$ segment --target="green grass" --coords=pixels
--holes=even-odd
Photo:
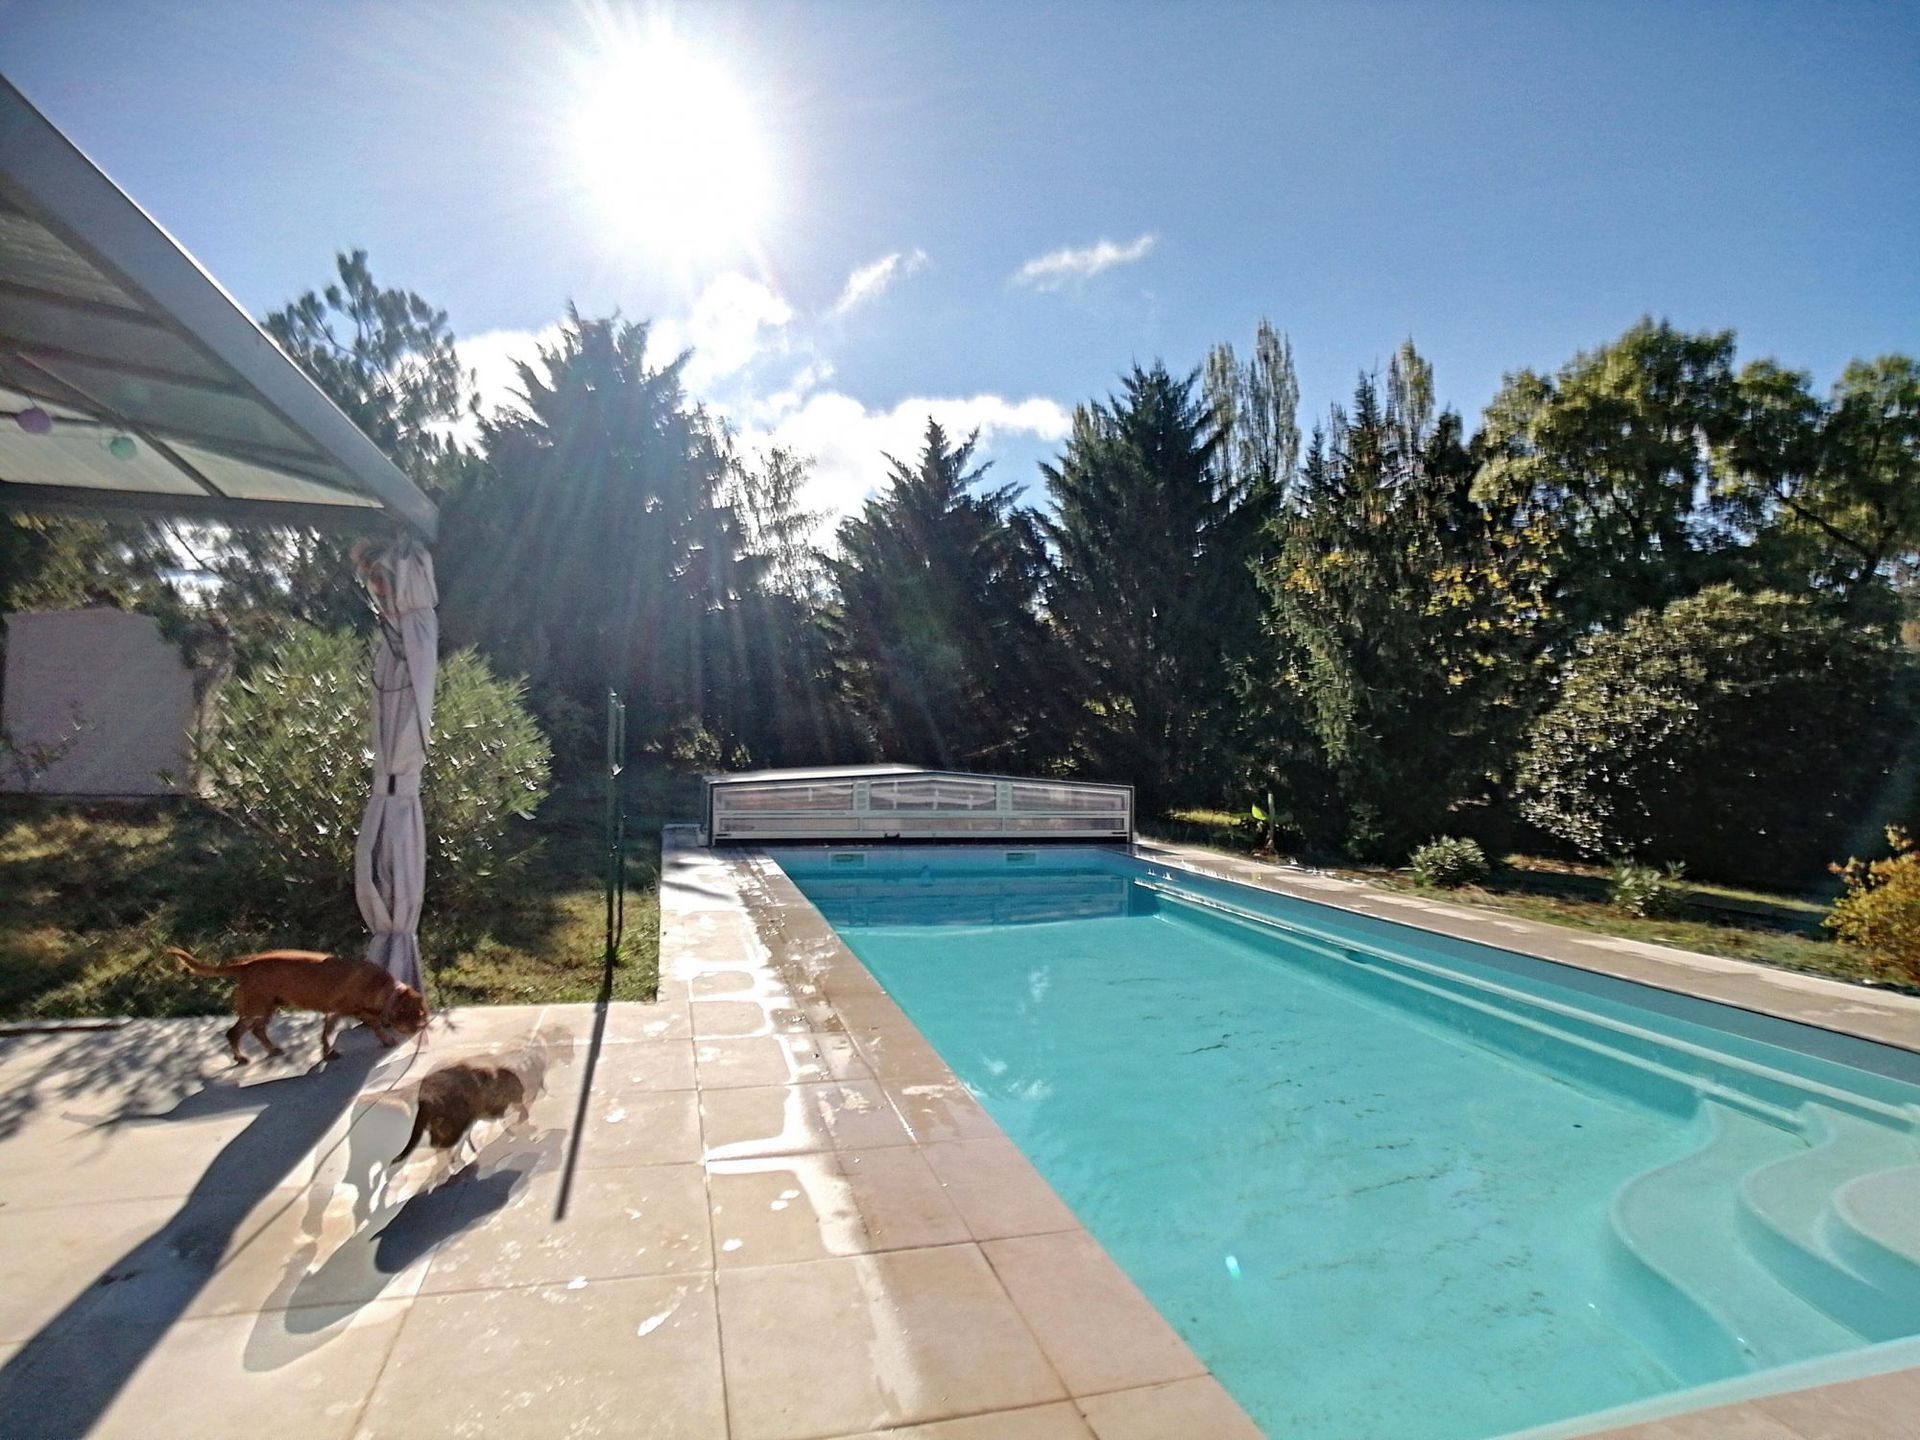
[[[285,919],[237,880],[221,859],[222,822],[190,800],[105,805],[10,797],[0,800],[0,1020],[219,1013],[228,1007],[229,983],[194,976],[161,952],[170,944],[216,960],[276,946],[358,952],[366,941],[351,905],[350,878],[338,877],[298,921]],[[484,905],[453,913],[434,905],[431,877],[421,940],[434,1005],[577,1002],[598,998],[604,974],[603,841],[598,787],[558,785],[531,826],[539,845],[524,871]],[[629,789],[627,926],[611,989],[615,999],[648,999],[657,989],[658,847],[661,813],[687,803],[683,780],[640,776]]]

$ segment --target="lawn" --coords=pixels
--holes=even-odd
[[[1759,963],[1875,987],[1920,993],[1920,989],[1886,981],[1859,951],[1834,942],[1822,928],[1827,898],[1683,880],[1677,888],[1679,907],[1672,917],[1636,917],[1608,904],[1607,872],[1601,868],[1517,855],[1497,866],[1487,884],[1445,891],[1419,886],[1405,870],[1350,866],[1331,867],[1345,878],[1529,919]],[[1252,853],[1257,839],[1226,811],[1184,811],[1148,828],[1166,839],[1242,854]]]
[[[345,879],[307,921],[276,920],[239,888],[217,858],[221,822],[194,802],[182,800],[111,804],[0,798],[0,1020],[218,1013],[227,1007],[229,983],[192,976],[162,951],[173,944],[215,961],[274,946],[355,952],[365,944]],[[605,972],[602,813],[597,784],[558,784],[530,827],[538,848],[521,874],[486,907],[455,914],[434,907],[431,877],[421,939],[434,1005],[589,1001],[599,997]],[[613,999],[650,999],[657,988],[658,843],[662,813],[685,801],[685,777],[635,775],[629,793],[626,935],[612,979]]]

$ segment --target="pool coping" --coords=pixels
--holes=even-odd
[[[1470,910],[1330,876],[1163,842],[1138,842],[1128,853],[1146,860],[1658,988],[1912,1051],[1920,1051],[1920,998],[1861,992],[1861,987],[1741,961]],[[1757,1440],[1833,1440],[1900,1433],[1920,1407],[1920,1340],[1911,1338],[1803,1363],[1798,1388],[1778,1388],[1781,1372],[1741,1377],[1487,1440],[1708,1440],[1733,1434]],[[885,999],[877,1011],[918,1047],[932,1048],[779,866],[760,848],[706,850],[695,828],[669,829],[667,848],[709,856],[742,878],[739,904],[774,966],[795,975],[858,976]],[[666,973],[670,901],[662,874],[662,964]],[[1100,1250],[1127,1290],[1139,1294],[1117,1264]],[[1258,1433],[1235,1404],[1232,1415]],[[830,978],[824,988],[830,1004],[835,987]],[[1219,1398],[1228,1393],[1207,1375]],[[947,1083],[959,1083],[942,1061]],[[1757,1385],[1769,1393],[1742,1395]]]

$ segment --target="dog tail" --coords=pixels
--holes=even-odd
[[[427,1118],[424,1108],[417,1108],[411,1133],[405,1145],[390,1163],[396,1165],[408,1157],[417,1146],[421,1137],[427,1128]]]
[[[178,947],[167,947],[165,953],[175,957],[195,973],[212,976],[228,974],[241,967],[244,962],[223,966],[209,965],[199,962],[190,952]]]

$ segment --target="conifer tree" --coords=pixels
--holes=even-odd
[[[1036,608],[1044,569],[1044,549],[1034,513],[1015,504],[1016,485],[978,489],[986,468],[972,464],[977,435],[955,446],[936,422],[929,420],[921,456],[912,465],[891,457],[887,487],[838,527],[838,552],[827,562],[836,600],[830,623],[844,684],[871,728],[879,755],[889,760],[963,769],[1016,769],[1037,766],[1049,751],[1050,718],[1057,704],[1048,637]]]
[[[1232,665],[1247,649],[1257,624],[1257,601],[1249,562],[1259,535],[1258,514],[1238,480],[1216,461],[1224,434],[1214,414],[1195,395],[1197,376],[1175,379],[1161,364],[1133,368],[1110,401],[1079,407],[1063,457],[1042,469],[1055,511],[1048,527],[1055,560],[1047,601],[1074,671],[1080,706],[1073,732],[1077,759],[1089,773],[1136,784],[1144,808],[1212,800],[1223,794],[1233,766],[1228,745],[1233,731]]]

